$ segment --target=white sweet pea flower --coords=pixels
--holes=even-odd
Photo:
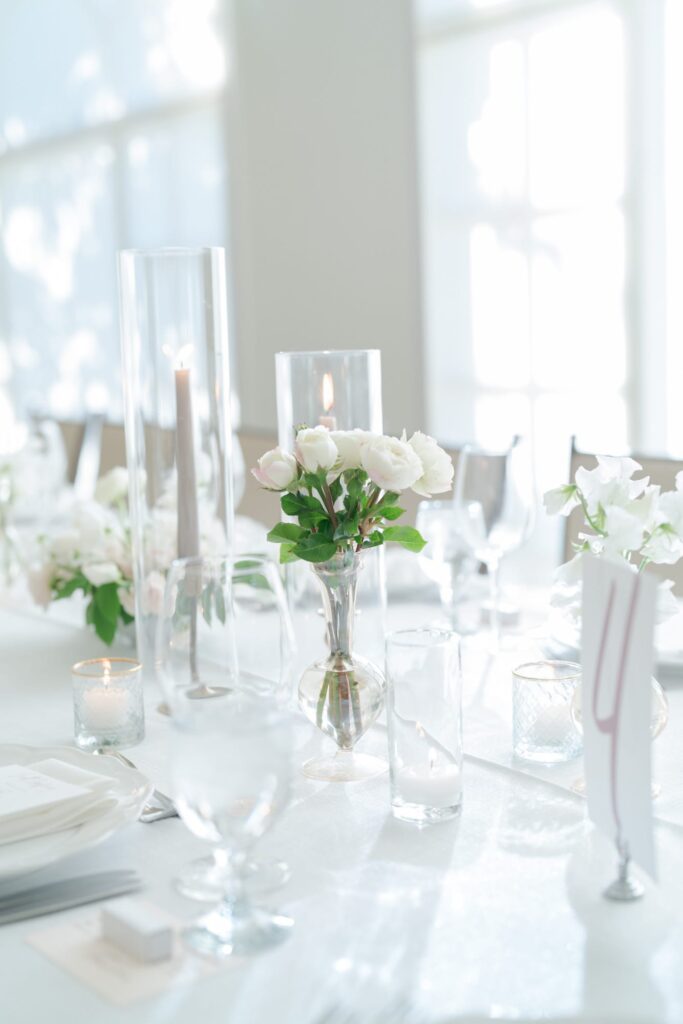
[[[265,453],[259,460],[258,458],[257,466],[251,470],[252,474],[264,488],[275,491],[284,491],[293,486],[298,478],[299,471],[296,459],[290,454],[277,447]]]
[[[555,583],[570,587],[582,582],[583,564],[582,560],[583,552],[579,552],[569,561],[559,566],[554,573],[554,579]]]
[[[295,452],[298,462],[309,472],[329,471],[337,463],[339,456],[338,450],[329,430],[323,426],[318,426],[313,428],[305,428],[299,431],[296,438]]]
[[[604,528],[606,535],[603,539],[603,553],[617,555],[627,551],[638,551],[643,543],[644,537],[644,526],[641,518],[629,509],[615,505],[605,507]]]
[[[83,566],[82,571],[87,580],[95,587],[118,581],[120,577],[118,566],[112,562],[94,562]]]
[[[683,491],[679,489],[679,477],[683,478],[683,474],[678,474],[676,480],[677,490],[663,493],[659,500],[659,512],[660,522],[668,524],[679,538],[683,539]]]
[[[576,472],[575,481],[585,498],[588,511],[591,516],[595,515],[600,507],[615,506],[624,506],[644,493],[649,483],[649,477],[632,480],[633,473],[643,468],[634,459],[597,456],[598,466],[591,471],[581,467]]]
[[[338,452],[339,460],[335,468],[341,473],[347,470],[362,468],[361,458],[362,448],[379,435],[357,428],[349,431],[332,430],[330,435],[336,446]]]
[[[128,473],[126,468],[118,466],[112,469],[98,480],[95,489],[94,496],[96,501],[104,505],[112,505],[126,498],[128,493]]]
[[[683,542],[674,529],[669,524],[661,524],[652,533],[642,548],[640,553],[645,558],[654,563],[661,564],[676,564],[683,554]]]
[[[438,444],[435,439],[417,430],[409,440],[409,444],[422,463],[423,470],[422,474],[412,486],[414,492],[428,498],[435,494],[448,491],[452,485],[454,470],[452,459]],[[405,440],[405,430],[402,439]]]
[[[543,501],[545,508],[547,514],[552,515],[559,514],[564,516],[568,516],[574,508],[581,504],[577,493],[577,486],[570,484],[555,488],[546,492],[543,497]]]
[[[401,491],[414,485],[424,472],[422,462],[408,442],[387,436],[378,436],[364,446],[361,455],[362,468],[367,472],[372,482],[384,490],[393,491]]]

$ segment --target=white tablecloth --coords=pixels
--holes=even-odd
[[[614,874],[614,853],[585,821],[584,802],[567,788],[581,772],[581,763],[524,772],[511,761],[509,663],[533,652],[519,650],[492,663],[471,643],[465,650],[465,804],[460,820],[421,830],[394,820],[389,811],[388,776],[358,784],[326,785],[298,777],[292,806],[258,848],[259,857],[284,857],[292,867],[291,882],[267,901],[290,912],[296,920],[294,934],[281,948],[251,960],[235,961],[210,978],[187,980],[166,994],[122,1011],[110,1006],[25,944],[23,937],[67,917],[25,922],[0,928],[0,1021],[4,1024],[81,1022],[207,1022],[219,1024],[314,1024],[327,1007],[339,1001],[358,1006],[352,1019],[360,1024],[393,1024],[380,1008],[397,991],[407,992],[413,1008],[423,1009],[429,1022],[493,1019],[558,1019],[630,1022],[683,1022],[683,792],[680,765],[683,695],[670,683],[672,719],[656,746],[656,774],[664,790],[656,806],[660,879],[636,905],[610,905],[600,893]],[[0,617],[0,742],[43,744],[72,743],[71,663],[102,651],[98,641],[84,630],[36,613],[1,610]],[[144,876],[147,898],[186,918],[197,908],[174,894],[169,880],[204,848],[177,819],[146,825],[136,823],[97,849],[80,855],[74,867],[90,870],[104,866],[135,867]],[[148,695],[148,737],[130,756],[163,789],[167,780],[168,721],[154,712],[158,694]],[[391,609],[393,627],[427,621],[435,609],[404,604]],[[303,721],[298,734],[301,761],[324,741]],[[379,725],[361,742],[361,749],[384,751],[386,734]]]

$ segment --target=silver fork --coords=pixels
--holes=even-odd
[[[167,818],[178,816],[177,810],[171,798],[155,788],[139,815],[139,820],[144,823],[152,823]],[[134,770],[138,770],[136,765],[129,759],[118,751],[109,748],[105,749],[100,748],[93,751],[96,756],[113,756],[126,766]]]

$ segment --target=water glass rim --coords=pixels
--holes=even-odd
[[[540,659],[540,660],[526,662],[513,668],[512,673],[515,678],[536,683],[549,684],[577,679],[581,676],[581,664],[572,661],[559,659]],[[561,675],[529,674],[528,670],[534,668],[538,669],[542,666],[551,666],[556,670],[560,670]]]
[[[425,626],[420,626],[393,631],[386,636],[386,649],[391,645],[404,647],[423,648],[445,646],[454,640],[459,641],[459,634],[452,630],[439,627]]]
[[[312,350],[281,350],[276,353],[276,357],[283,356],[292,356],[297,357],[304,356],[314,358],[320,356],[338,356],[342,357],[353,356],[363,356],[369,354],[380,354],[381,350],[377,348],[370,348],[366,349],[334,349]]]

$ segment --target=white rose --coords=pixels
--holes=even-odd
[[[311,472],[328,471],[338,462],[339,454],[336,445],[328,429],[322,425],[314,428],[305,428],[299,431],[296,438],[296,457],[305,470]]]
[[[95,500],[104,505],[110,505],[126,498],[128,493],[128,473],[126,468],[118,466],[112,469],[98,480],[96,485],[94,494]]]
[[[257,466],[251,470],[252,474],[263,487],[270,490],[281,491],[289,489],[296,481],[298,477],[298,468],[296,460],[290,453],[282,451],[278,446],[266,453],[258,459]]]
[[[52,597],[50,586],[50,582],[52,575],[52,568],[48,565],[44,565],[40,567],[30,570],[27,575],[28,586],[31,595],[35,603],[46,609],[50,603]]]
[[[49,552],[51,560],[55,563],[61,565],[70,565],[75,562],[80,543],[80,535],[75,529],[69,529],[57,535],[50,540],[49,545]]]
[[[361,468],[361,458],[362,448],[378,435],[371,432],[357,428],[349,431],[331,431],[331,436],[336,446],[340,460],[338,466],[339,472],[354,469]]]
[[[411,487],[414,492],[428,498],[435,494],[448,491],[452,485],[454,470],[452,459],[438,444],[435,439],[417,430],[408,442],[422,463],[423,473]]]
[[[142,603],[142,607],[145,614],[159,615],[162,611],[165,586],[165,581],[163,575],[157,571],[153,571],[148,574],[143,584]]]
[[[83,566],[82,572],[88,581],[95,587],[118,581],[120,577],[118,566],[112,562],[94,562]]]
[[[362,467],[368,474],[372,482],[384,490],[400,491],[412,486],[423,474],[422,462],[408,442],[387,436],[378,436],[367,443],[362,449],[361,458]]]
[[[128,614],[134,617],[135,615],[135,592],[133,587],[120,587],[117,591],[121,605]]]

